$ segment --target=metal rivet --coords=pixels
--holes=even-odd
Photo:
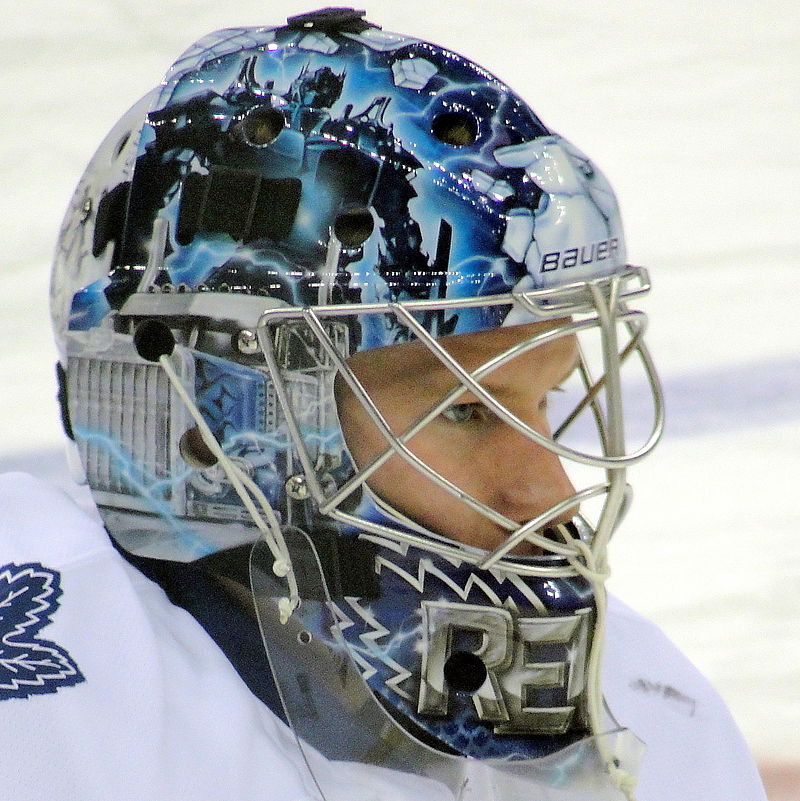
[[[309,490],[304,475],[296,475],[289,478],[285,484],[285,489],[290,498],[297,500],[306,500],[309,496]]]
[[[236,346],[240,353],[247,355],[253,355],[261,351],[256,332],[246,329],[239,331],[236,337]]]

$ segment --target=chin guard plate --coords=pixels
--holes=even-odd
[[[288,596],[288,582],[273,571],[274,558],[265,543],[255,543],[251,555],[251,582],[263,640],[285,711],[307,765],[326,801],[344,801],[345,786],[348,800],[353,801],[353,775],[357,785],[387,783],[401,798],[452,801],[619,801],[625,797],[606,770],[609,754],[615,767],[635,775],[645,747],[628,729],[618,729],[596,737],[587,737],[545,757],[533,759],[475,759],[441,751],[420,740],[386,709],[365,681],[341,632],[311,538],[297,530],[286,531],[286,544],[295,567],[301,601],[286,623],[281,623],[281,601]]]

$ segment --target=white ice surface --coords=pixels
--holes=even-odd
[[[612,546],[613,590],[664,627],[720,689],[759,758],[800,760],[800,327],[799,205],[800,197],[800,5],[776,0],[747,3],[679,0],[644,3],[586,0],[548,4],[526,0],[460,0],[456,3],[372,0],[368,15],[386,28],[439,41],[487,66],[524,95],[544,119],[599,162],[618,192],[628,233],[628,258],[651,268],[655,288],[647,307],[652,316],[650,342],[666,384],[669,420],[666,437],[654,456],[632,472],[636,503]],[[0,34],[0,187],[0,469],[23,468],[67,486],[57,418],[47,304],[48,265],[64,207],[93,149],[116,119],[157,81],[174,58],[198,37],[220,27],[271,24],[315,6],[296,2],[205,3],[189,0],[30,0],[7,6]]]

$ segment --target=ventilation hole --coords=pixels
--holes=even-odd
[[[466,651],[456,651],[448,658],[444,666],[444,678],[449,687],[457,692],[474,693],[485,681],[487,674],[486,666],[476,654]]]
[[[476,119],[470,114],[466,112],[445,112],[438,115],[433,119],[431,129],[435,137],[444,143],[454,146],[465,146],[473,144],[476,140],[478,135],[478,124]]]
[[[334,224],[334,232],[337,238],[345,248],[355,248],[363,244],[370,236],[374,227],[374,220],[369,210],[365,208],[359,208],[346,211],[338,215]]]
[[[312,639],[311,633],[306,630],[301,630],[297,635],[297,639],[300,644],[307,645],[311,643]]]
[[[212,466],[217,463],[217,458],[205,442],[198,427],[193,427],[185,432],[182,436],[179,442],[179,452],[186,463],[193,467],[204,469]]]
[[[264,146],[274,141],[285,127],[285,119],[279,110],[269,107],[259,107],[249,112],[243,121],[241,131],[245,139],[249,144],[257,146]]]
[[[157,362],[162,355],[171,355],[175,345],[175,339],[171,331],[165,324],[155,320],[146,320],[138,325],[133,337],[133,345],[140,357],[149,361]]]

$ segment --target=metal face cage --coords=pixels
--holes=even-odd
[[[323,518],[332,519],[360,537],[432,554],[458,564],[472,565],[476,575],[515,575],[520,580],[580,578],[591,587],[593,629],[577,675],[584,675],[586,720],[591,737],[570,748],[594,749],[612,784],[593,791],[609,798],[633,780],[628,766],[620,768],[618,749],[608,737],[608,720],[603,707],[600,676],[606,614],[606,546],[629,501],[626,469],[652,451],[663,430],[663,394],[643,338],[647,316],[626,306],[628,301],[649,291],[648,273],[640,268],[628,268],[622,274],[547,290],[513,293],[490,298],[365,304],[357,309],[333,305],[302,309],[278,308],[265,311],[257,327],[257,336],[275,386],[302,473],[293,479]],[[480,400],[497,418],[525,437],[566,461],[602,471],[603,477],[529,520],[519,524],[477,499],[420,459],[411,446],[412,438],[467,391]],[[286,666],[308,662],[301,653],[287,663],[281,642],[301,652],[318,639],[339,641],[340,664],[331,668],[338,678],[351,675],[335,703],[372,710],[362,732],[378,729],[384,734],[366,737],[368,749],[395,737],[394,750],[412,748],[416,765],[450,785],[463,780],[462,770],[397,728],[357,677],[358,652],[342,638],[340,601],[328,597],[321,571],[311,598],[303,588],[314,553],[299,559],[303,566],[299,587],[279,558],[268,571],[272,558],[264,547],[255,546],[251,571],[264,639],[290,720],[303,720],[309,714],[309,699],[293,691]],[[404,431],[396,433],[346,360],[350,351],[347,335],[371,318],[383,319],[424,345],[453,376],[456,385]],[[351,474],[342,481],[334,481],[316,443],[321,432],[308,430],[288,388],[299,363],[289,357],[292,341],[302,343],[303,360],[319,372],[318,404],[330,409],[336,375],[345,381],[385,441],[385,450],[366,465],[351,464]],[[481,382],[509,361],[549,342],[574,335],[579,341],[579,358],[573,381],[577,395],[564,400],[551,438],[532,428],[490,393]],[[369,488],[370,476],[395,455],[434,484],[509,533],[505,541],[491,552],[471,547],[424,528],[375,496]],[[471,307],[511,309],[533,321],[551,320],[555,324],[515,344],[467,371],[435,335],[431,314],[445,317]],[[640,382],[634,381],[634,403],[644,388],[652,417],[635,446],[627,446],[624,422],[627,402],[623,372],[633,365],[639,368]],[[570,508],[595,500],[600,506],[593,526],[580,514],[570,526],[555,526],[555,537],[547,524]],[[289,531],[283,543],[290,566],[308,546]],[[392,764],[356,749],[340,754],[339,758],[388,766]],[[542,765],[521,761],[517,769],[535,781],[542,780]],[[587,446],[580,421],[589,417],[596,431],[596,447]],[[515,550],[524,540],[534,545],[542,555],[532,558],[517,557]],[[301,723],[295,726],[302,748],[315,742],[313,732]],[[433,651],[425,650],[422,671],[430,673]],[[294,634],[282,630],[291,621],[303,630]],[[588,610],[574,610],[569,618],[572,623]],[[378,516],[363,512],[371,504],[378,507]],[[333,673],[323,671],[326,686],[333,683]],[[317,673],[324,659],[312,659]],[[419,696],[420,711],[429,711]],[[360,495],[368,504],[354,502]]]
[[[548,553],[568,558],[573,569],[598,559],[628,501],[627,468],[651,451],[663,430],[663,394],[642,336],[647,325],[645,313],[627,309],[626,301],[649,291],[648,276],[643,268],[630,268],[621,275],[568,285],[559,289],[506,294],[489,298],[364,304],[357,308],[333,305],[310,308],[276,308],[265,311],[257,326],[257,337],[269,368],[302,471],[294,483],[302,482],[320,514],[350,526],[469,561],[484,569],[507,562],[515,548],[525,539]],[[565,460],[604,471],[604,478],[521,525],[476,499],[424,463],[409,446],[410,439],[468,391],[515,431]],[[347,362],[347,326],[369,318],[388,318],[411,337],[423,342],[459,383],[405,431],[395,434]],[[353,514],[354,496],[367,491],[370,478],[394,453],[441,488],[508,532],[506,541],[489,554],[468,549],[397,515],[406,524],[396,528]],[[596,341],[582,344],[576,377],[582,393],[554,427],[552,438],[535,430],[498,401],[480,382],[512,359],[532,349],[567,335],[589,340],[593,334]],[[308,409],[292,398],[288,377],[313,366],[320,379],[318,406],[330,410],[334,375],[338,372],[354,393],[385,440],[384,452],[340,483],[332,480],[302,418]],[[536,320],[565,320],[556,326],[520,342],[468,373],[430,332],[430,314],[448,315],[476,306],[517,308]],[[624,418],[623,366],[637,360],[649,395],[652,423],[642,441],[634,449],[626,446]],[[571,507],[601,497],[602,508],[592,534],[557,542],[540,534],[548,522]],[[589,414],[596,423],[598,448],[569,444],[569,431]],[[303,342],[305,366],[290,359],[290,341]],[[538,575],[552,568],[515,562],[516,571]],[[593,357],[600,360],[600,373],[591,364]]]

